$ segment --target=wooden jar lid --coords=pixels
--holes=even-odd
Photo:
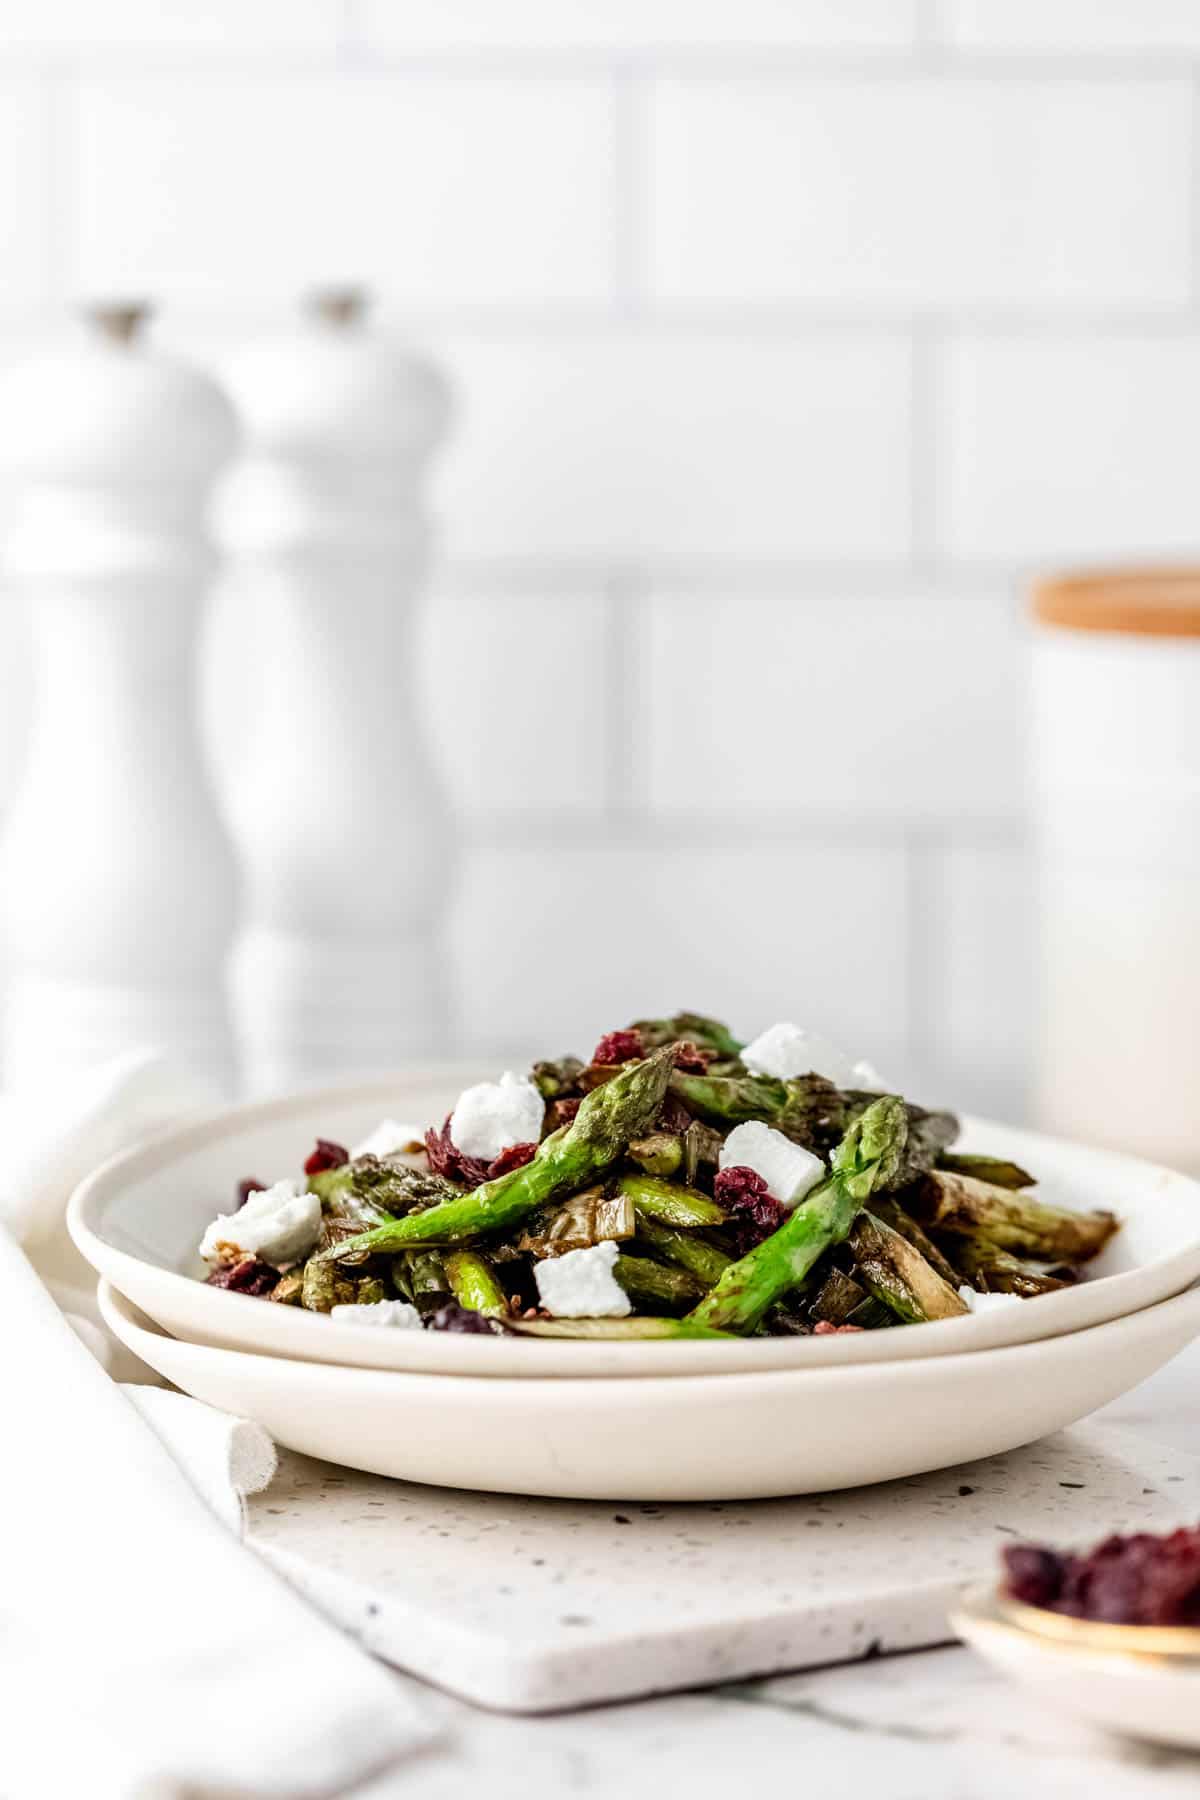
[[[1033,586],[1032,611],[1037,622],[1060,628],[1151,636],[1200,637],[1200,567],[1154,567],[1085,571],[1043,579]]]

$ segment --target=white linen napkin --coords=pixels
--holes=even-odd
[[[239,1523],[238,1483],[255,1479],[253,1470],[230,1459],[264,1451],[199,1405],[186,1426],[165,1408],[177,1395],[141,1395],[136,1408],[85,1346],[87,1322],[73,1330],[9,1232],[0,1224],[0,1426],[5,1453],[0,1490],[0,1540],[5,1547],[0,1584],[0,1793],[18,1800],[59,1800],[67,1793],[87,1793],[91,1800],[305,1800],[347,1794],[427,1744],[434,1735],[396,1680],[318,1616],[226,1528]],[[96,1078],[90,1093],[26,1115],[20,1103],[5,1103],[6,1165],[21,1171],[19,1187],[6,1189],[5,1212],[30,1241],[42,1267],[57,1266],[65,1188],[96,1161],[166,1119],[165,1096],[186,1091],[156,1059],[140,1058]],[[207,1505],[176,1459],[198,1476]]]

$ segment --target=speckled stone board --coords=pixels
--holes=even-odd
[[[469,1493],[390,1481],[282,1452],[279,1477],[249,1504],[249,1540],[318,1605],[382,1658],[484,1706],[511,1711],[551,1710],[945,1643],[947,1610],[962,1582],[991,1573],[1000,1546],[1021,1536],[1076,1543],[1130,1528],[1158,1529],[1194,1520],[1200,1507],[1200,1459],[1114,1431],[1083,1427],[1007,1455],[883,1486],[794,1500],[678,1505],[586,1503]]]

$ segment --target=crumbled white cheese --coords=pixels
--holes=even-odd
[[[760,1121],[749,1121],[734,1128],[724,1141],[719,1156],[719,1168],[744,1167],[752,1169],[762,1177],[770,1194],[786,1206],[793,1207],[827,1174],[821,1159],[774,1128]]]
[[[450,1120],[450,1138],[455,1147],[465,1155],[489,1162],[510,1146],[539,1141],[545,1113],[545,1102],[537,1087],[526,1077],[507,1070],[496,1083],[486,1082],[466,1088],[460,1096]]]
[[[852,1087],[855,1066],[851,1059],[827,1040],[790,1022],[779,1022],[769,1027],[742,1050],[741,1060],[752,1073],[787,1080],[812,1072],[822,1075],[839,1086]]]
[[[213,1265],[237,1257],[257,1257],[279,1268],[303,1260],[316,1242],[322,1214],[318,1195],[306,1191],[300,1183],[287,1179],[252,1194],[235,1214],[218,1216],[206,1229],[200,1245],[200,1255]]]
[[[339,1304],[332,1307],[329,1317],[336,1322],[358,1326],[408,1329],[422,1329],[421,1316],[414,1306],[403,1300],[386,1299],[377,1302],[360,1304]]]
[[[886,1080],[869,1061],[863,1059],[853,1063],[851,1086],[855,1089],[875,1092],[883,1094],[888,1093],[894,1094],[898,1091],[895,1085]]]
[[[994,1292],[982,1293],[967,1285],[959,1286],[958,1292],[971,1313],[982,1313],[995,1310],[1010,1305],[1021,1305],[1022,1301],[1019,1295],[1002,1292]]]
[[[352,1159],[368,1155],[383,1157],[408,1150],[411,1146],[422,1147],[424,1143],[424,1132],[420,1127],[397,1122],[389,1118],[384,1120],[365,1138],[351,1149],[350,1154]]]
[[[612,1273],[619,1250],[616,1240],[606,1240],[593,1246],[569,1252],[557,1258],[547,1258],[534,1263],[534,1273],[541,1304],[553,1316],[562,1318],[621,1317],[632,1311],[630,1299]]]

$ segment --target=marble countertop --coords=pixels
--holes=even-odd
[[[1026,1793],[1049,1793],[1062,1800],[1161,1800],[1200,1792],[1200,1757],[1111,1737],[1056,1715],[963,1649],[949,1648],[874,1659],[850,1665],[565,1714],[511,1717],[483,1712],[401,1676],[396,1677],[440,1726],[438,1744],[400,1776],[371,1788],[363,1799],[459,1800],[472,1791],[496,1800],[582,1795],[653,1800],[690,1788],[698,1794],[746,1794],[751,1784],[769,1795],[799,1793],[817,1800],[859,1800],[874,1789],[894,1800],[1009,1800]],[[1163,1372],[1096,1417],[1200,1454],[1200,1343]],[[1184,1498],[1179,1522],[1200,1518],[1200,1493]]]

